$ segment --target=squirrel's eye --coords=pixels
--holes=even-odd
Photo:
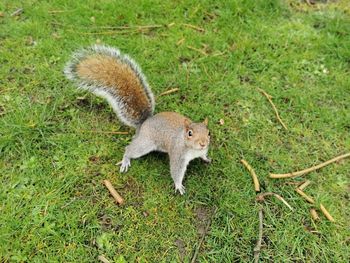
[[[191,137],[192,137],[193,133],[192,130],[189,130],[188,132],[188,136]]]

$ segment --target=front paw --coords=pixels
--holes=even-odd
[[[128,171],[128,169],[131,165],[130,159],[129,158],[125,158],[125,156],[122,161],[117,164],[118,165],[120,165],[120,173],[123,173]]]
[[[212,159],[208,157],[204,156],[206,157],[202,157],[202,159],[206,164],[210,164],[212,161]]]
[[[182,184],[180,185],[175,185],[175,194],[178,190],[181,196],[182,195],[185,193],[185,188]]]

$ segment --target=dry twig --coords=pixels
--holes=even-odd
[[[272,96],[270,95],[262,89],[260,88],[257,89],[267,98],[269,102],[272,106],[275,112],[276,116],[278,120],[284,128],[286,130],[288,130],[287,127],[282,120],[279,115],[278,111],[276,107],[272,101]]]
[[[309,196],[306,194],[301,190],[297,187],[296,189],[295,187],[296,192],[309,202],[313,204],[315,203],[314,199]]]
[[[196,259],[197,257],[202,244],[205,238],[205,236],[208,231],[210,226],[211,220],[209,219],[206,226],[205,231],[201,238],[201,239],[198,244],[195,251],[193,256],[191,262],[192,263],[196,262]]]
[[[256,200],[259,201],[264,201],[265,196],[269,196],[272,195],[274,196],[281,201],[292,211],[293,211],[293,209],[285,199],[281,196],[275,193],[271,192],[265,192],[267,193],[262,193],[258,195],[257,194]]]
[[[106,263],[110,263],[110,261],[103,255],[99,255],[98,258],[101,262]]]
[[[111,31],[95,32],[77,32],[73,30],[67,30],[81,35],[107,35],[124,34],[130,34],[139,32],[137,30],[127,31]]]
[[[165,27],[164,25],[160,25],[156,24],[158,25],[148,25],[138,26],[134,26],[135,28],[139,30],[148,29],[152,29]],[[170,23],[169,26],[172,26]]]
[[[183,44],[185,40],[185,38],[182,38],[178,41],[177,41],[176,45],[179,46]]]
[[[305,182],[297,182],[293,181],[295,182],[291,181],[287,181],[289,182],[285,182],[282,184],[287,185],[300,186],[300,185],[304,183]]]
[[[212,57],[220,56],[225,55],[226,52],[225,51],[221,52],[222,51],[216,51],[213,55],[212,53]]]
[[[313,220],[316,221],[320,220],[320,219],[316,211],[316,209],[312,208],[311,210],[310,208],[310,213]]]
[[[178,88],[175,88],[168,90],[164,92],[163,92],[156,97],[158,97],[170,94],[178,91],[180,89]]]
[[[347,153],[334,158],[318,165],[300,171],[283,174],[274,174],[270,173],[270,178],[287,178],[300,176],[311,172],[319,169],[327,165],[345,158],[348,157],[350,157],[350,153]]]
[[[254,249],[254,262],[256,263],[260,260],[259,259],[261,248],[262,243],[263,227],[263,210],[264,209],[260,208],[259,213],[259,233],[257,243]]]
[[[206,31],[202,28],[191,24],[183,24],[184,26],[195,30],[203,33],[204,32]]]
[[[255,172],[253,168],[243,159],[242,158],[241,162],[248,170],[250,172],[253,179],[254,187],[256,192],[260,192],[260,186],[259,181]]]
[[[330,215],[330,214],[322,204],[320,204],[320,209],[327,219],[332,222],[335,222],[334,218]]]
[[[204,55],[205,56],[209,55],[204,51],[205,50],[194,48],[196,47],[188,46],[187,47],[187,48],[198,52]]]
[[[101,27],[99,28],[107,29],[111,29],[110,31],[94,32],[73,32],[83,35],[105,35],[124,34],[128,34],[144,32],[144,31],[153,29],[165,27],[167,25],[144,25],[142,26],[127,26],[107,27]]]
[[[124,203],[124,199],[119,195],[109,180],[103,180],[103,182],[108,189],[111,194],[114,198],[118,205],[119,203],[120,205]]]
[[[303,191],[311,182],[310,180],[306,180],[306,181],[302,183],[302,184],[298,186],[299,189]]]
[[[54,14],[67,12],[71,12],[74,10],[49,10],[48,13],[50,14]]]
[[[207,233],[208,233],[211,222],[211,220],[209,217],[207,224],[200,240],[198,244],[191,260],[191,263],[197,262],[196,261],[197,257],[200,249]],[[215,210],[213,212],[212,217],[214,216],[217,210],[217,208],[215,208]]]
[[[171,24],[167,25],[161,25],[155,24],[157,25],[133,25],[115,26],[92,26],[88,28],[98,29],[102,29],[119,30],[125,30],[136,29],[140,30],[151,29],[159,28],[168,26],[172,26]]]
[[[92,28],[106,29],[121,30],[123,30],[137,29],[139,30],[152,29],[165,27],[167,25],[162,25],[157,24],[153,25],[134,25],[116,26],[96,26]]]

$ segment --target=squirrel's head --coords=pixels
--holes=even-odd
[[[196,150],[204,150],[208,148],[210,141],[210,133],[207,127],[208,123],[208,119],[206,118],[203,122],[199,123],[192,123],[189,119],[185,119],[185,145],[189,147]]]

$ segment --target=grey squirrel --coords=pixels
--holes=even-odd
[[[152,151],[168,152],[170,160],[170,172],[175,185],[175,192],[179,191],[181,195],[186,191],[182,183],[189,162],[198,157],[209,163],[211,159],[207,157],[210,135],[207,125],[209,120],[205,119],[202,123],[194,123],[188,118],[174,112],[164,112],[153,115],[155,104],[154,96],[145,77],[137,63],[128,56],[122,53],[116,48],[105,46],[96,45],[76,52],[65,67],[64,72],[67,78],[75,82],[79,88],[89,91],[100,97],[106,99],[122,122],[127,125],[136,128],[136,133],[131,143],[127,146],[122,160],[119,164],[121,172],[126,172],[130,166],[130,160],[138,158]]]

